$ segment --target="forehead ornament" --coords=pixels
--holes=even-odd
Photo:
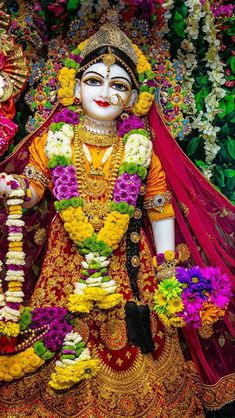
[[[103,57],[102,55],[103,62],[107,67],[107,78],[111,77],[110,76],[110,68],[114,63],[115,65],[116,59],[116,58],[114,54],[113,55],[112,51],[110,47],[108,49],[108,53],[103,55]]]

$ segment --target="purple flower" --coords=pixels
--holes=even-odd
[[[157,253],[157,264],[160,264],[161,265],[165,260],[164,254],[163,253],[159,253],[158,255]]]
[[[77,125],[79,122],[80,121],[79,116],[78,114],[68,109],[63,109],[61,112],[54,117],[54,121],[55,123],[64,122],[70,124]]]
[[[183,289],[186,289],[193,292],[197,292],[202,298],[206,292],[210,292],[212,290],[210,282],[204,277],[203,273],[203,269],[197,266],[195,266],[190,269],[185,269],[181,267],[176,268],[176,277],[183,285]]]
[[[210,281],[212,289],[211,291],[210,298],[210,302],[214,303],[217,307],[223,308],[227,305],[232,295],[231,289],[231,285],[228,277],[226,274],[222,274],[219,268],[213,267],[208,267],[204,269],[204,277],[209,281]]]
[[[68,166],[64,169],[66,169],[66,173],[72,177],[73,175],[76,179],[76,171],[75,167],[70,165],[71,166]]]
[[[188,314],[192,314],[195,312],[199,312],[204,301],[204,298],[197,294],[193,293],[188,290],[183,290],[182,295],[182,300],[185,306],[185,310],[186,310]]]
[[[125,201],[127,201],[125,202],[129,204],[127,205],[131,205],[135,206],[136,204],[136,199],[131,196],[128,196]]]
[[[11,180],[10,183],[11,189],[14,190],[19,188],[19,183],[15,180]]]
[[[22,227],[13,226],[9,226],[8,228],[9,232],[18,233],[22,233]]]
[[[123,190],[120,194],[121,198],[124,199],[127,197],[127,193],[124,191]]]
[[[124,180],[125,181],[129,181],[131,178],[131,174],[125,173],[124,173],[118,178]]]
[[[70,56],[70,58],[74,60],[76,63],[80,64],[82,61],[82,57],[80,55],[76,55],[71,53]]]
[[[68,167],[64,167],[59,165],[60,166],[55,167],[52,171],[52,174],[53,178],[59,177],[66,172],[66,168]]]
[[[125,191],[126,187],[126,183],[120,179],[117,180],[117,185],[119,189],[124,189]]]
[[[115,203],[118,203],[122,201],[122,200],[119,194],[115,193],[114,192],[113,199]]]
[[[122,137],[127,133],[134,129],[143,129],[145,128],[144,123],[141,119],[134,115],[130,115],[128,118],[123,121],[121,120],[118,125],[118,135]]]
[[[71,179],[69,175],[66,174],[62,174],[60,178],[60,182],[69,183]]]
[[[199,311],[196,311],[189,313],[188,312],[184,310],[184,311],[178,314],[178,316],[182,317],[187,325],[189,325],[193,327],[194,328],[200,328],[202,325],[201,319],[199,313]]]

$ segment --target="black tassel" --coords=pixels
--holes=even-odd
[[[150,312],[148,304],[141,304],[130,301],[127,302],[125,308],[127,337],[129,343],[140,347],[141,352],[144,354],[148,354],[154,350],[154,345],[151,333]],[[140,265],[133,265],[132,261],[133,257],[139,258],[140,254],[140,243],[137,239],[137,242],[132,240],[132,234],[134,233],[140,236],[140,230],[142,221],[141,216],[133,217],[130,221],[127,233],[126,252],[126,266],[129,278],[133,296],[139,303],[140,299],[140,294],[138,286],[138,280],[137,278]],[[137,208],[142,208],[143,204],[143,196],[139,196],[137,203]]]
[[[138,307],[136,303],[131,301],[128,301],[125,306],[126,326],[128,342],[131,344],[138,345],[139,338],[138,337],[138,327],[135,325],[139,322],[139,318]]]
[[[151,333],[150,312],[148,304],[142,305],[138,305],[134,302],[131,301],[126,303],[125,311],[126,315],[126,323],[128,342],[133,344],[139,346],[143,354],[148,354],[154,350],[154,345]]]
[[[149,306],[146,304],[138,306],[139,316],[140,332],[139,330],[140,338],[140,347],[143,354],[147,354],[154,351],[154,343],[152,337],[151,329],[150,312]]]

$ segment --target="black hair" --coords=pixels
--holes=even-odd
[[[115,47],[111,47],[112,51],[113,51],[115,56],[116,56],[126,63],[127,65],[131,70],[135,76],[136,80],[138,80],[138,75],[137,73],[136,64],[132,61],[130,57],[125,54],[124,52],[119,49]],[[109,46],[103,46],[96,49],[87,55],[86,55],[81,64],[81,67],[85,66],[95,59],[96,58],[104,54],[109,53]],[[118,65],[126,71],[128,72],[125,66],[119,61],[118,60]],[[132,82],[132,88],[136,88],[136,86],[132,77],[130,73],[128,74],[130,75]],[[82,70],[82,71],[78,73],[79,78],[81,78],[85,70]]]

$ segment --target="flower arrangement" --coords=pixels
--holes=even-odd
[[[187,269],[180,267],[176,267],[176,273],[170,277],[162,279],[159,284],[154,296],[155,306],[155,310],[165,325],[176,327],[191,326],[195,328],[200,328],[206,325],[211,325],[224,316],[227,305],[231,296],[231,286],[228,277],[220,272],[219,268],[211,267],[201,268],[197,266]]]
[[[64,222],[64,227],[84,258],[82,262],[82,274],[74,289],[74,293],[69,296],[68,307],[71,312],[78,312],[89,313],[95,304],[101,309],[109,309],[119,304],[123,297],[116,292],[117,286],[115,282],[108,274],[108,268],[111,254],[118,246],[127,230],[130,218],[134,215],[134,210],[141,187],[142,181],[146,177],[148,168],[151,160],[152,144],[142,122],[138,117],[133,115],[119,123],[119,133],[123,134],[123,141],[125,145],[124,157],[114,186],[113,199],[110,204],[110,210],[101,229],[96,234],[92,225],[83,209],[83,200],[78,189],[78,184],[76,178],[76,170],[71,161],[72,153],[71,143],[79,120],[71,117],[72,111],[70,110],[69,121],[73,120],[73,124],[68,124],[66,116],[67,108],[57,116],[56,122],[51,124],[47,139],[46,152],[49,160],[48,165],[51,170],[54,187],[53,192],[56,198],[55,207]]]
[[[23,267],[25,264],[25,254],[23,250],[23,232],[24,222],[22,219],[22,203],[26,200],[30,198],[30,193],[28,179],[18,177],[18,181],[13,177],[9,180],[11,191],[10,196],[6,201],[8,208],[8,215],[6,223],[8,230],[8,251],[6,255],[6,263],[7,269],[5,279],[7,283],[7,289],[4,294],[2,287],[2,282],[0,279],[0,335],[5,335],[14,339],[20,332],[19,322],[20,314],[20,305],[23,301],[24,295],[22,288],[24,281],[24,272]],[[5,173],[1,175],[5,178]],[[2,268],[2,264],[1,262],[0,268]]]
[[[224,71],[224,65],[219,58],[220,42],[216,35],[217,30],[214,21],[209,1],[202,2],[198,0],[193,2],[189,1],[184,2],[189,14],[186,20],[186,28],[185,30],[187,38],[182,41],[181,47],[178,51],[178,58],[186,67],[186,72],[184,78],[184,87],[189,91],[193,91],[195,82],[194,75],[194,71],[198,65],[197,60],[197,50],[196,45],[199,35],[200,22],[202,22],[202,27],[203,37],[208,44],[208,49],[203,59],[206,63],[207,75],[203,78],[207,78],[211,84],[210,92],[208,91],[204,99],[206,112],[202,111],[199,103],[204,91],[202,88],[199,92],[189,104],[188,114],[192,113],[193,117],[191,124],[193,129],[198,129],[205,142],[204,147],[206,156],[205,159],[206,164],[201,165],[202,171],[207,178],[211,178],[212,174],[213,162],[220,148],[217,142],[217,136],[220,129],[218,126],[214,126],[214,119],[221,111],[219,107],[221,99],[225,96],[226,92],[222,86],[225,82]]]
[[[60,357],[60,360],[56,362],[55,372],[51,374],[51,379],[49,383],[53,388],[59,390],[68,389],[75,384],[84,379],[90,378],[96,375],[99,369],[99,361],[96,359],[92,359],[90,354],[90,350],[86,348],[81,336],[76,332],[71,332],[65,337],[62,349],[62,353]]]
[[[70,387],[82,379],[91,377],[96,374],[99,368],[99,363],[97,359],[92,359],[89,350],[86,348],[81,336],[77,333],[72,332],[73,328],[73,318],[67,309],[56,307],[46,307],[42,308],[25,308],[21,313],[21,318],[19,324],[21,335],[25,335],[29,338],[17,346],[15,351],[21,351],[7,356],[1,356],[0,373],[0,380],[9,381],[23,377],[25,374],[34,372],[48,360],[52,359],[57,351],[62,350],[60,361],[56,363],[55,371],[51,377],[51,386],[58,390]]]

